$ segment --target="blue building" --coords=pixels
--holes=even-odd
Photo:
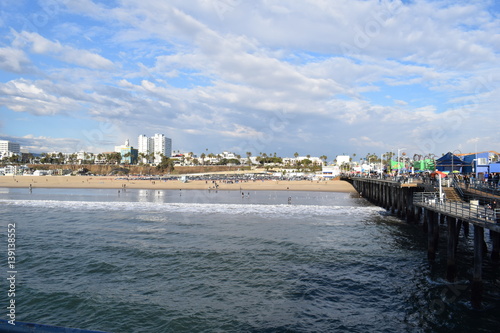
[[[493,163],[490,164],[490,173],[500,173],[500,161]]]
[[[133,148],[134,147],[123,147],[120,149],[121,159],[121,163],[129,164],[133,164],[137,163],[138,157],[138,150]]]
[[[491,151],[485,151],[483,152],[473,153],[464,155],[463,158],[464,162],[466,162],[466,167],[464,167],[464,173],[473,173],[477,175],[494,172],[500,172],[500,165],[495,162],[498,158],[498,153]],[[499,171],[493,171],[497,169]]]

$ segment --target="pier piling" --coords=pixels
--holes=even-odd
[[[343,179],[350,182],[359,193],[363,193],[363,197],[371,202],[384,208],[388,211],[409,223],[422,223],[422,230],[427,236],[427,255],[429,261],[435,261],[439,245],[440,225],[447,226],[441,230],[446,230],[446,256],[447,264],[446,277],[451,283],[457,279],[457,249],[462,229],[464,238],[468,238],[470,231],[469,225],[473,224],[474,242],[473,271],[471,281],[472,292],[471,299],[472,306],[478,310],[481,306],[483,285],[482,276],[482,266],[488,250],[484,237],[484,229],[489,229],[491,242],[491,260],[498,263],[500,259],[500,224],[495,223],[486,216],[490,213],[486,210],[479,214],[477,205],[473,207],[467,203],[456,203],[441,200],[436,192],[425,192],[427,188],[413,184],[409,185],[387,180],[356,177]]]
[[[447,217],[446,220],[448,229],[447,240],[447,280],[451,282],[455,281],[456,277],[456,250],[457,244],[456,229],[457,221],[453,218]]]
[[[474,225],[474,259],[473,263],[474,267],[473,269],[472,290],[472,306],[477,309],[481,308],[482,292],[482,275],[483,253],[484,231],[482,227]]]

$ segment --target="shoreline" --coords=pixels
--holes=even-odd
[[[0,188],[47,188],[110,189],[145,189],[168,190],[215,190],[213,181],[198,180],[194,180],[184,183],[178,180],[170,180],[166,181],[154,180],[145,180],[133,179],[127,180],[104,176],[100,177],[92,176],[2,176],[0,179]],[[286,191],[316,191],[357,193],[352,185],[347,182],[338,180],[314,181],[301,180],[299,181],[277,180],[258,180],[254,181],[245,181],[234,183],[225,183],[222,181],[217,181],[217,190],[239,190],[246,191],[251,190]]]

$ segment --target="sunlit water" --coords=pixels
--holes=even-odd
[[[479,311],[470,309],[469,281],[472,259],[470,241],[461,236],[459,251],[459,277],[456,283],[445,282],[445,248],[433,265],[426,260],[426,238],[419,226],[409,225],[362,199],[345,193],[291,192],[186,191],[118,190],[37,189],[30,194],[27,189],[0,189],[0,213],[2,217],[1,243],[6,245],[7,223],[16,223],[17,267],[18,273],[16,301],[18,321],[118,332],[455,332],[491,332],[499,328],[500,294],[498,275],[500,270],[485,259],[485,308]],[[1,251],[3,263],[7,261],[5,251]]]

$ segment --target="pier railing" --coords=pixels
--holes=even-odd
[[[470,182],[470,188],[480,191],[495,195],[500,195],[500,188],[497,183],[491,182],[487,182],[480,180],[475,180]]]
[[[452,201],[448,201],[443,198],[440,198],[438,192],[418,192],[414,194],[413,201],[414,205],[427,208],[439,212],[444,213],[449,216],[455,217],[464,220],[479,224],[490,229],[500,229],[500,221],[500,208],[492,209],[481,205],[476,201],[466,202]]]
[[[465,197],[465,194],[458,181],[456,178],[453,178],[452,183],[452,185],[456,190],[462,199],[466,198]]]

